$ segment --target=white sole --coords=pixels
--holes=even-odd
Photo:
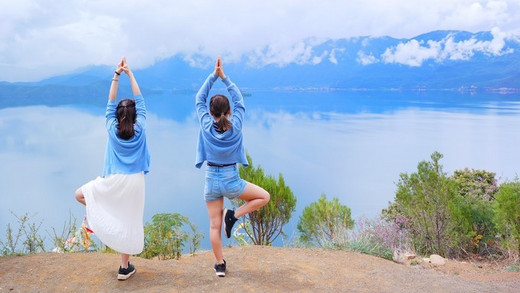
[[[216,272],[216,269],[215,271],[217,276],[220,277],[225,277],[225,271],[224,273],[222,272]]]
[[[223,213],[222,219],[223,221],[223,229],[224,233],[227,238],[231,238],[229,237],[227,237],[226,230],[226,224],[225,217],[228,209],[226,208],[224,208]]]
[[[132,272],[126,275],[120,274],[118,274],[117,279],[120,280],[126,280],[132,276],[136,271],[135,268]]]

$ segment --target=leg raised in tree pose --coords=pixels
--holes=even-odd
[[[237,219],[260,208],[268,203],[270,198],[269,193],[262,188],[240,178],[237,164],[248,165],[243,144],[242,128],[245,111],[244,101],[240,90],[224,73],[221,59],[217,58],[215,69],[206,79],[196,96],[196,108],[200,124],[200,128],[196,161],[196,167],[200,168],[205,161],[207,162],[204,196],[210,220],[210,240],[216,260],[214,267],[216,274],[221,277],[225,277],[226,269],[226,263],[223,257],[221,233],[223,227],[226,235],[230,239],[232,228]],[[233,113],[232,113],[229,100],[226,96],[218,94],[210,98],[208,106],[208,95],[215,81],[220,78],[226,86],[233,105]],[[244,200],[245,204],[234,211],[224,208],[224,197],[231,199],[238,198]]]

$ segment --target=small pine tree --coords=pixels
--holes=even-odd
[[[422,161],[418,164],[417,172],[410,174],[405,173],[400,175],[400,179],[397,185],[397,190],[395,198],[396,205],[395,210],[405,216],[408,220],[409,228],[413,235],[413,243],[417,252],[426,254],[435,253],[447,256],[450,245],[450,237],[453,233],[454,227],[451,217],[451,209],[455,206],[454,201],[457,194],[457,188],[456,183],[443,172],[442,166],[439,162],[443,155],[435,151],[431,156],[432,161]]]
[[[278,236],[283,233],[283,226],[288,223],[295,209],[296,203],[296,199],[291,190],[286,184],[282,174],[279,173],[278,180],[271,176],[265,174],[263,169],[259,166],[254,168],[252,158],[247,153],[247,158],[249,166],[245,167],[241,166],[239,170],[240,177],[247,181],[262,187],[270,194],[270,202],[258,210],[248,214],[244,218],[244,222],[249,223],[250,229],[245,230],[248,236],[255,245],[271,245]],[[236,199],[232,201],[235,206],[243,205],[244,201]]]

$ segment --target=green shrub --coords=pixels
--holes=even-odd
[[[341,204],[336,197],[329,202],[323,193],[318,201],[312,203],[304,209],[297,225],[300,235],[301,242],[311,242],[316,244],[321,247],[335,247],[340,248],[345,247],[347,240],[347,231],[353,228],[354,222],[351,217],[351,210],[346,206]]]
[[[461,250],[481,255],[488,255],[494,252],[495,248],[495,236],[497,232],[494,220],[493,202],[498,191],[497,181],[495,177],[495,173],[482,170],[469,169],[467,168],[463,170],[456,170],[451,178],[457,183],[458,191],[458,196],[456,202],[457,207],[454,211],[453,216],[459,224],[454,237]]]
[[[506,266],[506,271],[509,272],[520,272],[520,266],[518,265],[512,265],[507,267]]]
[[[348,241],[345,248],[349,250],[359,252],[361,253],[375,256],[389,260],[393,260],[393,251],[387,247],[377,243],[373,242],[369,242],[361,240],[354,240],[352,241]]]
[[[494,207],[495,213],[495,222],[499,231],[502,235],[502,242],[503,246],[508,252],[510,257],[517,258],[520,254],[520,183],[517,178],[515,181],[504,183],[500,186],[499,191],[496,196],[496,199]]]
[[[491,201],[495,199],[495,196],[498,191],[498,187],[495,173],[483,170],[478,170],[466,168],[462,170],[456,170],[452,177],[458,185],[458,194],[464,197],[469,197],[481,200]]]
[[[395,200],[388,208],[382,211],[383,217],[388,220],[406,219],[406,226],[412,235],[414,250],[421,254],[437,253],[446,257],[461,257],[473,254],[489,256],[501,253],[496,241],[496,229],[493,205],[498,189],[494,173],[482,170],[473,170],[467,169],[455,171],[453,176],[449,177],[442,170],[440,159],[444,156],[436,151],[431,156],[431,161],[423,161],[418,164],[417,172],[410,174],[400,174]]]
[[[44,239],[39,234],[39,230],[42,224],[42,221],[37,224],[31,221],[30,217],[27,213],[22,216],[18,216],[12,212],[11,212],[18,222],[18,228],[16,232],[8,223],[6,230],[6,239],[0,239],[0,253],[2,256],[11,255],[32,253],[45,252]]]
[[[408,227],[413,236],[413,244],[416,251],[423,254],[429,254],[434,253],[446,256],[448,255],[454,229],[457,225],[452,222],[451,212],[455,206],[454,201],[457,194],[456,183],[443,172],[442,166],[439,162],[443,155],[435,151],[431,156],[432,161],[422,161],[418,164],[417,172],[410,174],[405,173],[400,175],[400,179],[397,185],[397,190],[395,198],[396,210],[407,218]]]
[[[144,228],[145,236],[145,243],[143,251],[140,255],[141,257],[150,258],[158,257],[160,259],[178,259],[185,248],[186,242],[190,241],[190,251],[193,255],[198,247],[203,236],[197,230],[195,225],[190,222],[187,218],[177,213],[161,213],[159,214],[155,214],[152,218],[152,223],[147,223]],[[186,226],[189,226],[192,232],[191,234],[186,232],[181,228]]]
[[[493,206],[493,202],[488,200],[483,200],[471,197],[467,197],[457,196],[453,202],[453,207],[451,210],[451,220],[455,226],[452,232],[450,244],[452,255],[459,257],[465,254],[471,253],[486,256],[496,252],[495,241],[496,228],[493,219],[494,215]]]

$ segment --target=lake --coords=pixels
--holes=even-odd
[[[285,230],[289,236],[294,236],[298,219],[304,207],[317,200],[323,192],[329,198],[336,197],[351,209],[353,218],[376,216],[393,199],[400,172],[414,172],[419,161],[429,159],[432,152],[438,151],[445,155],[441,162],[448,173],[468,167],[496,172],[500,182],[514,178],[518,172],[520,159],[520,95],[475,94],[446,91],[415,92],[383,91],[300,91],[248,90],[245,100],[247,110],[244,131],[245,146],[256,165],[260,164],[267,174],[276,176],[281,173],[297,198],[297,208]],[[71,213],[81,221],[85,210],[73,197],[75,189],[101,174],[107,137],[104,127],[105,104],[75,104],[49,107],[44,105],[9,107],[9,102],[3,101],[0,111],[0,187],[0,237],[4,240],[6,223],[17,223],[11,211],[17,215],[29,213],[35,222],[44,221],[40,233],[48,239],[52,226],[59,231]],[[194,93],[164,93],[145,96],[148,110],[147,136],[151,157],[151,170],[146,179],[145,221],[149,221],[155,213],[178,212],[190,218],[207,236],[208,224],[207,213],[203,198],[204,171],[194,167],[198,127],[194,106]],[[201,242],[204,249],[210,248],[208,236]]]

